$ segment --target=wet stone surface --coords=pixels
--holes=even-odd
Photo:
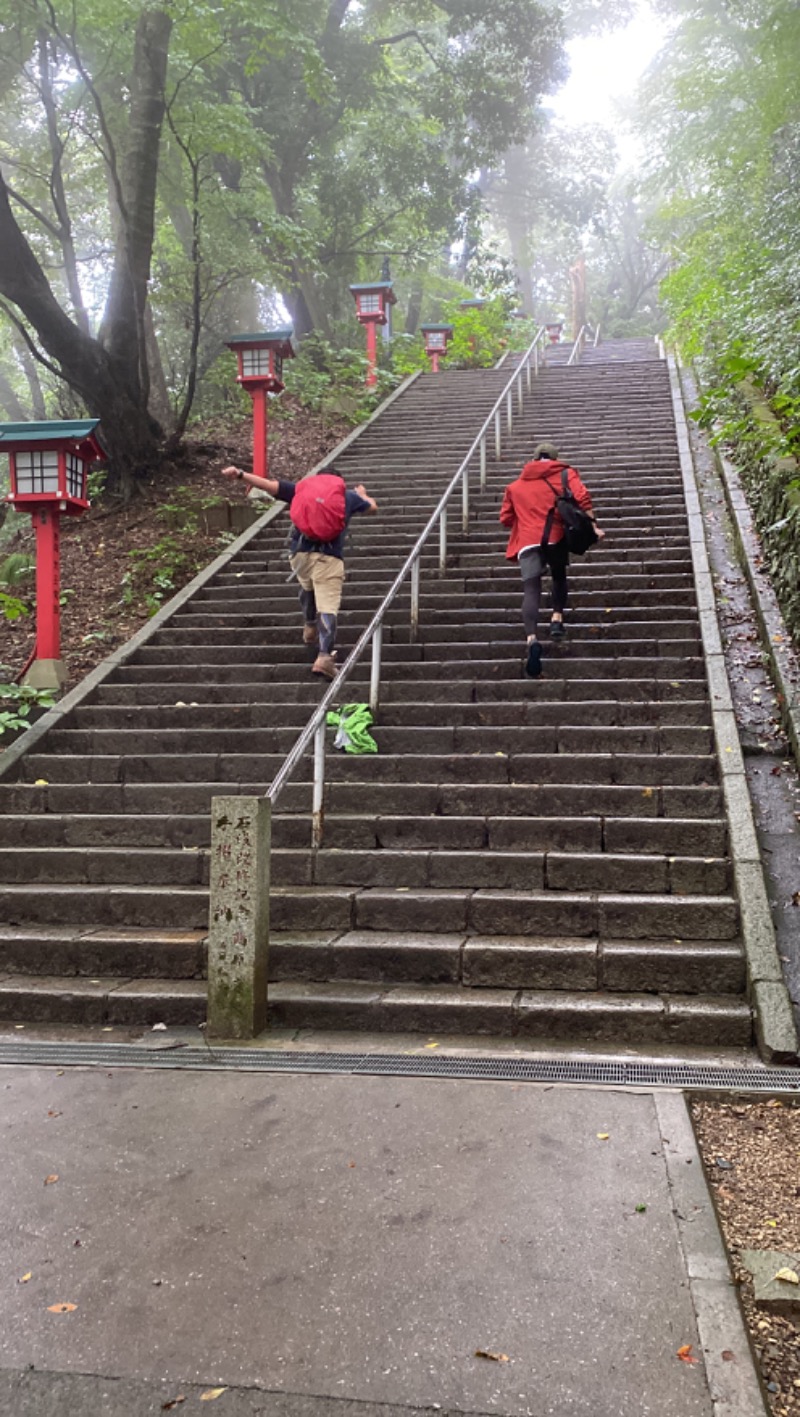
[[[777,695],[761,645],[746,579],[737,558],[732,526],[713,452],[695,426],[690,423],[690,434],[703,511],[721,634],[758,837],[778,947],[786,981],[800,1028],[800,776],[781,725]],[[684,390],[691,408],[695,392],[691,374],[683,370]]]

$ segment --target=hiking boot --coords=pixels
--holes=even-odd
[[[563,639],[565,635],[565,628],[563,620],[551,620],[549,632],[551,639]]]
[[[339,672],[333,654],[320,653],[312,666],[311,672],[316,675],[332,680],[336,677]]]
[[[542,654],[540,644],[535,640],[528,643],[525,661],[524,662],[524,671],[525,677],[533,679],[540,677],[542,671],[541,660]]]
[[[304,644],[309,646],[316,645],[318,641],[318,632],[316,622],[305,622],[303,629],[302,636]]]

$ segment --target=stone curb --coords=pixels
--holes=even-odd
[[[716,747],[728,821],[731,857],[740,912],[748,978],[748,994],[754,1010],[756,1035],[761,1054],[770,1062],[797,1061],[798,1041],[791,1003],[783,978],[754,825],[752,807],[734,714],[717,617],[701,507],[681,387],[675,360],[670,354],[668,365],[678,446],[687,510],[693,569],[698,591],[698,606]]]
[[[715,1417],[736,1413],[736,1417],[766,1417],[767,1408],[746,1327],[708,1187],[686,1101],[680,1092],[652,1093],[660,1131],[674,1218],[687,1272],[689,1288],[696,1316],[706,1376]],[[725,1360],[723,1353],[734,1355]]]
[[[70,712],[83,701],[120,666],[124,665],[141,646],[145,644],[212,579],[218,574],[262,531],[286,509],[283,503],[275,502],[264,514],[222,552],[218,557],[202,570],[128,640],[104,660],[6,749],[0,752],[0,780],[6,776],[28,752],[33,751],[50,730],[57,727]],[[390,405],[403,394],[423,371],[414,371],[379,406],[368,419],[353,430],[321,461],[303,476],[314,475],[337,460]]]
[[[792,647],[792,641],[767,574],[758,568],[757,562],[762,555],[760,543],[737,469],[715,447],[714,452],[734,533],[734,540],[739,560],[748,584],[761,635],[762,646],[769,657],[771,672],[781,699],[781,717],[791,743],[796,763],[800,770],[800,667]]]

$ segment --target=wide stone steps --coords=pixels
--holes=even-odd
[[[595,856],[605,851],[616,856],[649,853],[676,860],[678,852],[690,853],[706,862],[726,857],[727,831],[724,819],[592,817],[458,816],[339,814],[331,812],[326,815],[326,850],[352,851],[417,850],[457,850],[471,852],[585,852]],[[0,843],[6,848],[131,848],[206,850],[210,844],[210,820],[207,813],[115,815],[92,814],[89,810],[78,814],[47,812],[4,816],[0,822]],[[310,837],[308,815],[277,812],[272,819],[272,842],[276,849],[309,847]],[[37,870],[35,862],[25,870]]]
[[[439,576],[438,534],[423,553],[420,626],[412,643],[406,586],[386,618],[377,758],[329,754],[324,845],[310,851],[310,759],[303,760],[272,816],[270,1018],[275,1026],[462,1032],[524,1039],[741,1045],[751,1038],[739,927],[700,640],[680,470],[664,366],[635,342],[623,361],[544,370],[510,436],[498,461],[489,435],[486,491],[472,483],[469,538],[462,532],[460,500],[450,513],[446,572]],[[221,793],[263,794],[326,686],[308,676],[313,650],[301,645],[296,587],[283,554],[288,521],[284,514],[265,530],[26,759],[16,782],[1,780],[0,993],[0,1017],[138,1024],[203,1020],[211,800]],[[362,480],[380,503],[381,517],[354,522],[341,627],[341,661],[379,603],[505,381],[507,369],[418,379],[338,460],[351,485]],[[496,520],[500,495],[540,437],[555,438],[589,484],[608,540],[572,569],[568,638],[556,645],[543,636],[545,674],[536,683],[522,678],[519,570],[504,561],[505,533]],[[348,700],[367,697],[368,656],[347,683]]]

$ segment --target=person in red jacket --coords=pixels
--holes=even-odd
[[[523,617],[527,638],[524,671],[527,677],[536,678],[541,675],[541,649],[537,635],[543,571],[546,566],[551,570],[553,591],[553,608],[549,635],[554,639],[562,638],[565,634],[563,617],[568,595],[567,569],[569,557],[564,536],[564,528],[556,508],[556,498],[561,492],[562,469],[567,468],[568,485],[579,506],[595,521],[591,497],[576,470],[560,460],[557,449],[550,443],[540,443],[534,451],[532,460],[523,467],[520,476],[506,487],[499,517],[500,522],[510,529],[506,557],[519,563],[523,582]],[[599,539],[605,534],[594,522]]]

